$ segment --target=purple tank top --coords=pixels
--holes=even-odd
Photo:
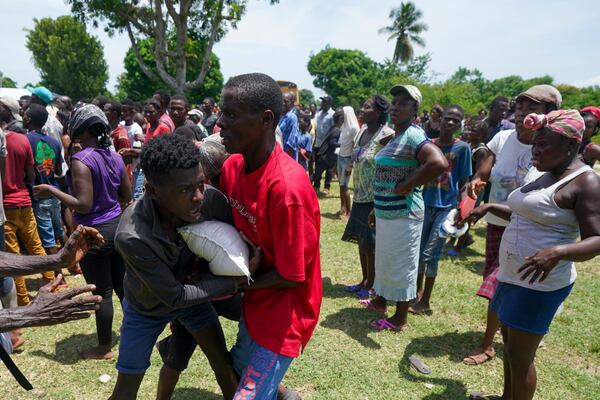
[[[74,219],[77,224],[91,226],[103,223],[111,220],[119,216],[122,212],[118,199],[118,188],[124,175],[125,166],[121,156],[115,152],[108,149],[86,148],[81,151],[73,155],[72,158],[80,161],[90,169],[92,178],[93,192],[93,203],[91,211],[87,214],[81,214],[74,211]],[[72,183],[70,175],[66,177],[70,192],[72,192]]]

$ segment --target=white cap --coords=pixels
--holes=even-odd
[[[422,101],[422,95],[419,89],[416,87],[412,85],[395,85],[390,89],[390,93],[393,97],[401,92],[405,92],[408,93],[410,97],[416,101],[418,105],[420,105]]]

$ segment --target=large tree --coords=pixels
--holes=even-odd
[[[169,91],[170,88],[161,80],[150,80],[141,69],[132,48],[130,48],[126,54],[124,61],[125,72],[119,77],[118,84],[118,91],[117,95],[121,98],[128,97],[138,100],[143,100],[149,97],[158,90],[165,90]],[[210,68],[205,78],[201,87],[184,92],[192,103],[199,103],[203,98],[208,97],[218,98],[223,86],[223,76],[220,70],[220,63],[218,57],[212,53]],[[188,75],[196,75],[202,66],[202,57],[204,53],[205,44],[201,43],[200,41],[188,38],[188,42],[186,52],[188,58],[187,63]],[[139,49],[142,57],[146,65],[154,72],[156,72],[156,65],[152,51],[153,45],[151,39],[147,39],[139,43]]]
[[[98,39],[88,33],[84,24],[70,16],[61,16],[56,19],[46,18],[40,20],[34,19],[35,25],[33,29],[28,32],[26,46],[32,52],[34,64],[41,76],[41,84],[47,86],[52,91],[70,96],[75,99],[87,98],[95,96],[106,91],[105,86],[108,79],[108,68],[104,57],[103,48]]]
[[[350,105],[357,108],[370,96],[377,94],[387,94],[394,83],[421,83],[427,81],[427,73],[430,56],[427,54],[416,58],[412,61],[402,66],[388,60],[383,63],[379,63],[371,59],[363,52],[359,50],[338,49],[327,46],[326,48],[317,53],[310,56],[308,64],[308,71],[314,77],[313,84],[333,97],[335,105]]]
[[[130,40],[136,59],[143,73],[153,81],[161,80],[168,87],[179,94],[201,87],[211,67],[213,45],[226,33],[227,28],[235,27],[245,11],[247,0],[92,0],[67,0],[76,16],[85,21],[91,21],[96,25],[104,22],[107,33],[125,32]],[[187,45],[188,37],[206,43],[201,59],[201,67],[192,77],[188,76],[188,62]],[[156,69],[151,68],[142,55],[140,42],[151,39],[152,47]],[[176,40],[168,40],[172,35]],[[272,4],[278,0],[270,0]]]
[[[311,104],[315,103],[315,97],[313,92],[309,89],[304,88],[299,91],[299,93],[300,103],[307,106]]]
[[[313,84],[333,97],[335,105],[349,105],[357,107],[369,96],[375,94],[373,91],[384,77],[383,69],[363,52],[358,50],[350,50],[327,47],[316,54],[310,56],[308,64],[308,72],[314,77]]]
[[[419,21],[422,17],[422,12],[411,2],[401,3],[400,8],[395,8],[390,11],[389,18],[393,21],[391,25],[384,27],[379,30],[379,34],[389,34],[388,41],[395,40],[395,46],[392,60],[396,63],[400,62],[405,63],[412,59],[414,55],[414,44],[425,47],[425,40],[419,35],[428,30],[427,25]]]

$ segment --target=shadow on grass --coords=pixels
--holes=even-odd
[[[453,262],[458,263],[469,271],[477,275],[482,276],[485,262],[485,254],[470,248],[464,248],[460,256],[451,257],[447,255],[443,255],[442,257]]]
[[[402,377],[412,382],[418,382],[424,384],[430,384],[443,387],[444,389],[442,393],[433,393],[424,397],[423,400],[433,400],[467,398],[467,389],[463,382],[449,378],[435,377],[435,375],[444,375],[443,371],[433,371],[433,375],[421,375],[412,368],[409,361],[409,357],[414,355],[427,365],[427,358],[433,358],[437,357],[448,356],[449,360],[454,363],[461,363],[464,357],[474,348],[479,344],[482,336],[482,332],[471,331],[467,332],[451,332],[437,336],[426,336],[414,339],[406,348],[403,356],[399,364],[399,372]]]
[[[375,349],[380,349],[381,345],[366,335],[373,332],[368,323],[375,318],[374,314],[369,310],[361,308],[343,308],[337,312],[326,317],[320,324],[323,328],[339,330],[345,333],[351,338],[355,340],[364,347]]]
[[[220,400],[224,397],[221,396],[203,389],[184,387],[182,388],[176,388],[173,395],[172,399],[175,400]]]
[[[462,262],[462,266],[470,272],[478,276],[483,276],[484,265],[484,261],[478,261],[473,260],[469,261]]]
[[[322,218],[334,220],[341,220],[341,217],[339,213],[332,213],[328,212],[330,213],[322,213],[321,216]]]
[[[340,284],[333,284],[330,277],[323,277],[322,280],[323,297],[332,299],[343,298],[354,298],[358,302],[358,298],[352,293],[345,292],[346,285]]]
[[[72,365],[82,360],[78,351],[94,347],[98,345],[96,332],[92,334],[76,334],[57,342],[56,341],[55,353],[49,353],[39,350],[34,351],[29,354],[36,356],[43,357],[50,360],[59,362],[64,365]],[[118,342],[118,337],[117,333],[113,331],[112,333],[113,341],[113,351]]]

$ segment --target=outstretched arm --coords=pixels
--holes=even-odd
[[[53,293],[63,278],[60,273],[54,280],[41,288],[40,289],[37,296],[29,306],[20,307],[0,310],[0,331],[4,332],[19,328],[27,327],[53,325],[75,320],[89,317],[91,311],[98,309],[99,304],[102,300],[102,296],[78,296],[96,289],[94,285],[88,285],[59,292]]]
[[[26,256],[4,252],[0,252],[0,275],[7,276],[22,276],[65,267],[69,267],[80,261],[90,248],[97,247],[103,243],[103,238],[96,229],[88,227],[84,227],[80,225],[69,238],[63,248],[56,254],[44,256]]]

